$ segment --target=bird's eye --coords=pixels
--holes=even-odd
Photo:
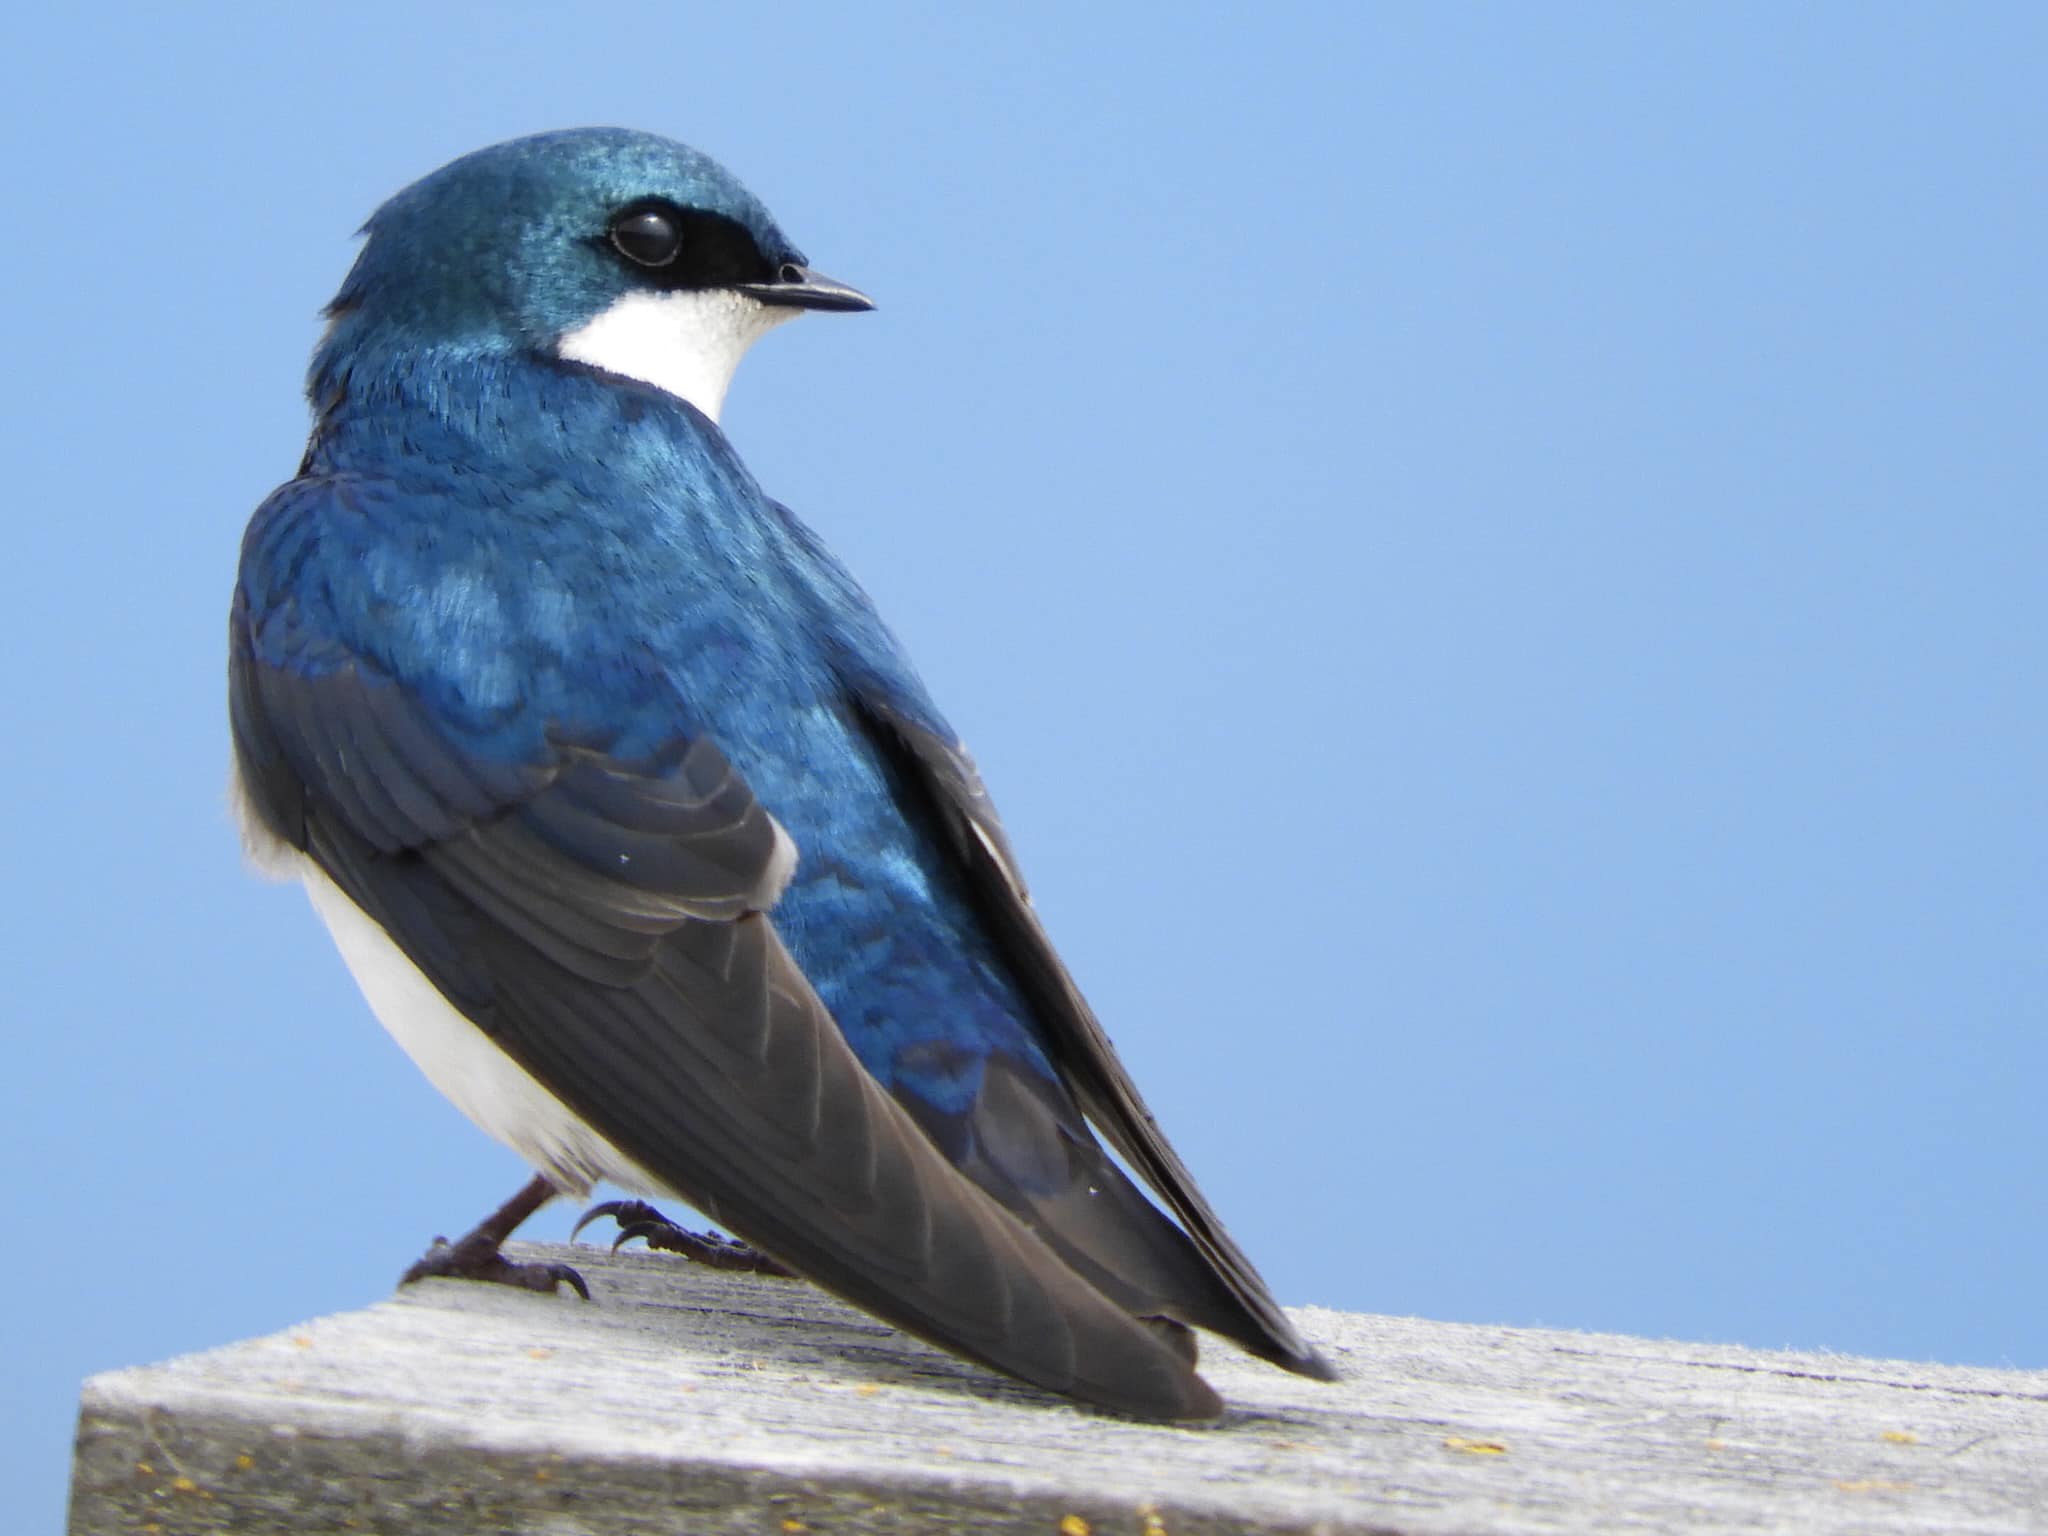
[[[673,262],[681,251],[682,235],[674,218],[661,208],[640,208],[623,212],[612,221],[608,233],[613,247],[630,262],[649,268],[662,268]]]

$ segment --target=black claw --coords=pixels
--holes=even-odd
[[[601,1218],[612,1217],[623,1227],[631,1223],[653,1223],[669,1224],[659,1211],[639,1200],[618,1200],[599,1203],[586,1210],[576,1222],[570,1234],[570,1241],[574,1242],[586,1225]]]
[[[645,1238],[651,1233],[661,1229],[661,1224],[647,1221],[638,1221],[628,1224],[622,1224],[616,1234],[610,1250],[615,1253],[627,1243],[638,1238]]]
[[[519,1263],[507,1259],[495,1245],[468,1238],[453,1244],[438,1236],[429,1250],[400,1277],[400,1287],[427,1278],[453,1278],[501,1284],[551,1295],[565,1284],[586,1301],[590,1300],[589,1289],[578,1272],[568,1265]]]
[[[614,1252],[631,1240],[643,1240],[650,1249],[680,1254],[691,1261],[722,1270],[754,1273],[766,1276],[793,1278],[792,1272],[767,1255],[738,1240],[711,1233],[697,1234],[677,1225],[652,1206],[636,1199],[600,1203],[585,1212],[572,1229],[572,1241],[590,1221],[607,1216],[618,1222],[620,1229],[612,1246]]]

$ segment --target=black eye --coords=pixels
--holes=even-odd
[[[640,208],[624,211],[613,219],[608,232],[612,245],[622,256],[642,267],[663,268],[676,260],[682,245],[682,235],[674,218],[661,208]]]

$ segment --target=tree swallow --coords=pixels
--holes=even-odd
[[[460,158],[396,195],[372,216],[309,370],[312,434],[298,473],[259,507],[246,532],[229,628],[235,802],[249,852],[263,871],[302,880],[376,1015],[445,1096],[537,1170],[536,1179],[468,1237],[414,1268],[550,1287],[567,1272],[510,1264],[496,1245],[545,1198],[607,1181],[638,1194],[685,1200],[778,1262],[900,1328],[1049,1390],[1136,1416],[1200,1420],[1222,1407],[1195,1369],[1194,1327],[1213,1331],[1288,1370],[1328,1378],[1161,1133],[1033,912],[1016,861],[975,767],[863,592],[805,524],[759,489],[717,425],[729,378],[752,341],[799,312],[871,309],[862,293],[814,272],[757,199],[702,153],[644,133],[605,129],[525,137]],[[1119,1170],[1095,1132],[1152,1187],[1171,1219]]]

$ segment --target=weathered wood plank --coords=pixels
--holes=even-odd
[[[72,1499],[73,1536],[118,1532],[537,1531],[563,1536],[690,1532],[1081,1532],[1166,1536],[1245,1531],[1498,1533],[1624,1531],[2048,1532],[2048,1372],[1993,1371],[1302,1310],[1301,1326],[1347,1373],[1334,1387],[1298,1380],[1209,1342],[1204,1363],[1232,1412],[1213,1428],[1163,1428],[1091,1416],[975,1370],[881,1327],[800,1283],[712,1273],[657,1255],[533,1248],[583,1268],[594,1304],[435,1281],[373,1307],[211,1352],[91,1378],[83,1390]]]

